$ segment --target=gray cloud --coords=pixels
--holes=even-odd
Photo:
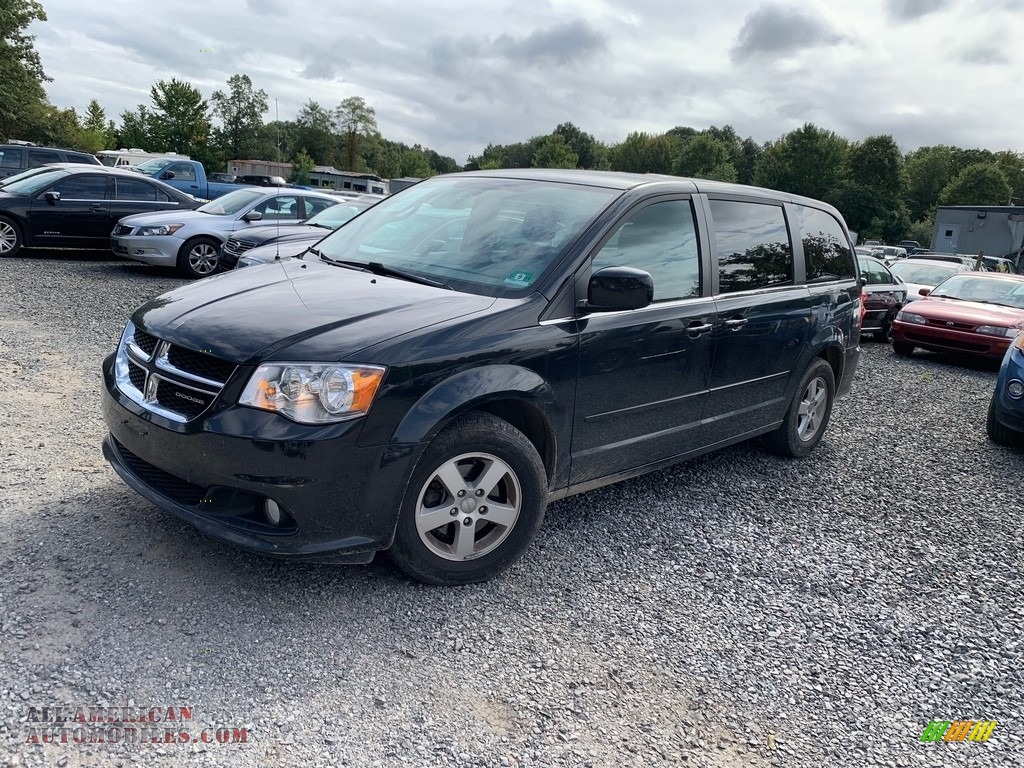
[[[565,66],[585,61],[608,48],[608,38],[583,20],[578,19],[542,29],[537,29],[522,38],[506,34],[493,38],[469,35],[458,37],[447,36],[436,39],[429,49],[433,71],[440,76],[451,79],[462,76],[482,60],[508,65],[536,67],[551,65]]]
[[[787,6],[769,5],[758,9],[747,16],[740,30],[731,54],[734,61],[739,62],[768,57],[773,57],[811,48],[841,43],[848,38],[836,30],[823,18],[812,12]]]
[[[960,51],[959,57],[962,62],[970,64],[987,65],[1008,65],[1012,62],[1009,56],[1002,47],[988,42],[966,47]]]
[[[902,21],[910,21],[942,10],[952,5],[952,0],[886,0],[886,8],[890,17]]]

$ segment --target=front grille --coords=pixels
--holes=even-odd
[[[133,337],[134,343],[149,356],[151,357],[158,341],[157,338],[136,327]]]
[[[939,320],[927,319],[927,325],[952,330],[972,332],[974,331],[976,326],[973,324]]]
[[[140,366],[129,360],[128,364],[129,374],[129,379],[134,387],[141,392],[144,392],[146,375],[145,370]]]
[[[193,419],[203,412],[216,399],[216,394],[203,392],[187,387],[179,385],[172,381],[166,380],[158,377],[155,393],[156,402],[162,407],[179,413],[189,419]]]
[[[183,347],[171,345],[167,354],[168,362],[176,368],[187,373],[224,384],[235,369],[235,364],[203,353],[193,351]]]
[[[256,246],[256,242],[232,238],[229,238],[226,242],[223,247],[224,252],[237,257]]]
[[[131,233],[134,227],[123,225],[124,224],[119,224],[115,226],[113,231],[113,235],[118,236],[123,236],[127,235]]]
[[[196,485],[183,480],[148,463],[133,454],[115,439],[114,441],[124,463],[133,474],[153,489],[165,496],[186,506],[197,506],[206,494],[206,490]]]

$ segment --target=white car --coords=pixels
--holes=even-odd
[[[111,235],[113,252],[117,255],[148,264],[176,267],[187,277],[198,278],[213,274],[219,269],[221,247],[231,234],[257,224],[276,224],[284,226],[300,224],[313,215],[342,202],[342,198],[319,192],[289,188],[242,187],[191,211],[180,211],[132,215],[119,220]]]
[[[949,261],[921,259],[901,259],[888,267],[889,271],[900,278],[906,285],[907,290],[906,303],[922,298],[919,291],[924,288],[930,290],[951,275],[972,270],[965,265]]]

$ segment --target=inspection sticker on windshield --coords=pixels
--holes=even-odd
[[[521,272],[512,272],[505,278],[504,283],[507,284],[522,287],[530,286],[534,278],[533,273]]]

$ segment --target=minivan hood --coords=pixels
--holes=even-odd
[[[303,345],[304,358],[316,362],[349,359],[364,348],[437,323],[487,309],[496,299],[443,289],[316,262],[290,260],[238,270],[186,285],[150,300],[131,316],[136,325],[159,338],[239,364],[287,356],[287,347],[344,328],[342,349],[337,343],[338,333],[331,334],[333,342],[318,349],[315,340]]]

